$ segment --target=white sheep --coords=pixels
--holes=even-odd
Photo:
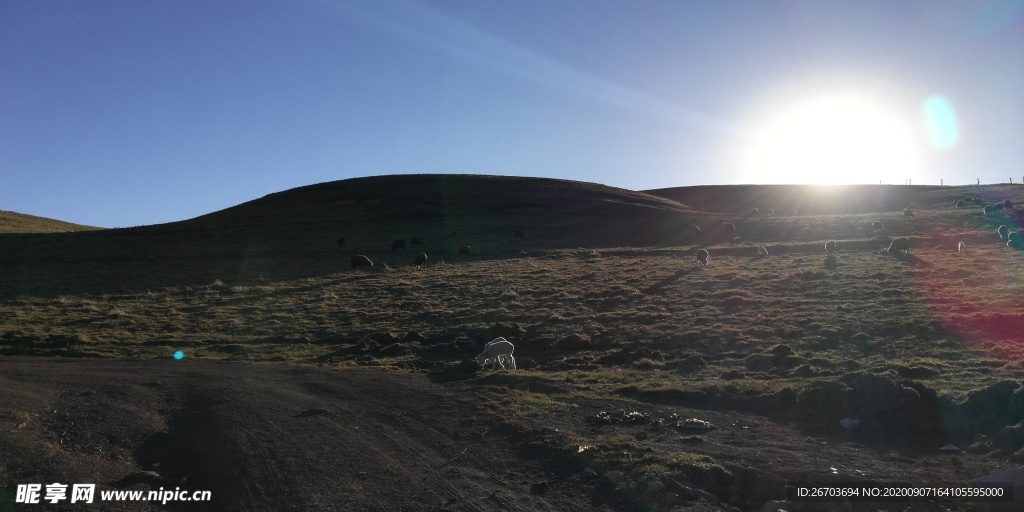
[[[487,365],[492,366],[495,361],[504,369],[506,369],[506,363],[510,364],[512,369],[516,369],[515,359],[512,355],[514,350],[513,344],[501,337],[499,337],[485,345],[483,352],[476,357],[476,361],[482,366]]]
[[[965,251],[966,247],[966,246],[965,242],[961,241],[958,244],[958,251],[959,253],[963,253]]]

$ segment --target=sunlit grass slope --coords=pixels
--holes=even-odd
[[[101,228],[87,226],[41,217],[7,211],[0,211],[0,233],[48,233],[71,232],[97,230]]]

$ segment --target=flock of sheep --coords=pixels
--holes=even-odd
[[[353,255],[350,261],[352,268],[365,267],[373,267],[373,263],[366,255]],[[414,266],[418,269],[425,266],[428,258],[427,253],[418,253],[414,260]],[[394,239],[390,247],[392,251],[398,249],[406,249],[406,244],[404,239]],[[426,247],[426,241],[424,237],[414,236],[410,239],[410,247],[418,245]],[[462,245],[457,248],[457,255],[464,256],[471,254],[472,248],[467,245]],[[343,236],[336,239],[338,247],[343,247],[347,241]],[[525,236],[522,230],[514,230],[513,235],[517,238],[524,238]],[[453,231],[446,235],[446,238],[454,238],[457,232]]]
[[[955,208],[964,208],[970,203],[983,207],[983,213],[987,216],[991,215],[998,211],[1004,211],[1013,209],[1013,202],[1009,199],[990,205],[986,205],[984,200],[976,196],[955,201]],[[1024,249],[1024,239],[1018,232],[1011,232],[1007,226],[1003,225],[998,228],[997,233],[1009,248]],[[892,240],[889,246],[882,252],[893,255],[900,254],[905,256],[909,254],[911,240],[906,237],[900,237]],[[709,254],[707,249],[699,249],[696,256],[698,267],[708,266]],[[837,245],[836,240],[829,240],[825,245],[825,250],[830,260],[834,258]],[[916,218],[916,204],[910,204],[902,210],[905,217]],[[690,230],[697,240],[702,233],[701,227],[691,223]],[[879,220],[872,223],[873,229],[877,231],[885,231],[885,224]],[[768,256],[767,248],[760,245],[757,249],[757,256],[762,257]],[[966,243],[960,240],[957,245],[957,251],[963,253],[966,249]],[[735,225],[728,223],[724,223],[725,229],[729,231],[736,231]],[[759,208],[753,208],[750,212],[753,216],[759,213]],[[774,210],[769,209],[766,213],[774,215]]]
[[[503,338],[499,337],[486,344],[481,354],[476,357],[476,362],[485,367],[493,367],[496,363],[503,369],[516,368],[515,360],[513,356],[514,347],[512,343]],[[970,201],[982,207],[986,217],[997,211],[1013,209],[1012,202],[1008,199],[1000,203],[985,205],[982,199],[974,197],[956,201],[955,208],[964,208]],[[1005,240],[1008,247],[1024,249],[1024,241],[1019,233],[1010,231],[1007,226],[1001,225],[997,230],[1000,239]],[[893,238],[884,253],[908,255],[912,241],[906,237]],[[373,267],[373,262],[364,255],[354,255],[351,260],[352,267]],[[709,261],[709,250],[701,248],[696,253],[698,267],[707,266]],[[829,240],[825,245],[825,250],[830,260],[834,260],[837,244],[836,240]],[[910,204],[902,211],[905,217],[916,218],[916,205]],[[421,253],[416,256],[414,263],[417,268],[425,266],[427,259],[426,253]],[[703,234],[699,226],[690,224],[690,230],[696,240]],[[392,250],[405,248],[405,239],[394,240],[391,246]],[[410,246],[420,245],[427,246],[423,237],[412,237]],[[872,223],[872,228],[877,231],[885,231],[885,224],[879,220]],[[458,248],[458,255],[469,255],[471,247],[463,245]],[[726,232],[736,232],[736,226],[731,223],[722,223]],[[768,256],[767,247],[759,246],[756,253],[760,257]],[[966,245],[962,241],[957,244],[957,252],[964,252]],[[524,233],[516,229],[513,234],[517,238],[524,238]],[[338,247],[344,246],[345,238],[338,238]],[[753,215],[759,214],[759,209],[754,208],[749,212]],[[774,215],[774,210],[770,209],[765,212],[769,215]],[[446,236],[454,239],[454,231]]]

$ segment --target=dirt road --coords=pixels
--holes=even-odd
[[[101,505],[103,510],[226,510],[230,511],[339,510],[589,510],[589,498],[571,485],[548,487],[547,482],[560,478],[548,459],[519,457],[520,448],[477,414],[473,398],[460,396],[423,376],[366,369],[326,369],[285,365],[190,361],[136,361],[0,358],[0,443],[1,511],[11,507],[17,483],[96,483],[98,489],[172,489],[212,491],[212,502],[170,503],[166,507],[138,502],[112,502]],[[24,506],[25,510],[57,509],[84,510],[81,504]],[[530,493],[542,481],[544,493]]]

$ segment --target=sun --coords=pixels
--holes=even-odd
[[[847,95],[833,95],[803,101],[781,111],[769,121],[744,156],[744,177],[758,183],[817,184],[842,184],[867,183],[879,181],[898,182],[918,174],[920,163],[920,148],[911,124],[900,116],[863,97]]]

